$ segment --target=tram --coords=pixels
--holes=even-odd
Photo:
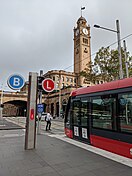
[[[115,153],[132,159],[132,78],[126,78],[119,80],[97,85],[88,87],[80,88],[72,91],[68,101],[65,117],[65,134],[70,138],[93,145],[93,146]]]

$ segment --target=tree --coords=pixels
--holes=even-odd
[[[93,66],[92,62],[90,62],[85,66],[87,66],[84,70],[80,72],[80,76],[83,76],[85,79],[85,83],[94,82],[97,80],[97,76],[99,76],[94,72],[93,67]]]
[[[87,66],[84,71],[81,72],[80,75],[85,77],[85,78],[93,83],[98,80],[106,81],[108,82],[110,81],[119,79],[119,64],[118,51],[113,49],[111,51],[109,47],[106,48],[102,47],[96,54],[94,61],[94,64],[90,63]],[[127,57],[129,73],[129,77],[132,76],[132,55],[131,57],[128,51],[127,53]],[[122,58],[122,63],[124,78],[126,77],[125,57],[123,49],[121,50]],[[95,73],[94,68],[97,68]]]

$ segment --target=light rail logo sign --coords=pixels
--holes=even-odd
[[[20,75],[13,74],[15,75],[12,75],[8,78],[7,83],[10,88],[14,90],[18,90],[22,88],[23,87],[25,82],[24,78]]]
[[[44,91],[48,92],[52,92],[55,88],[55,84],[53,80],[49,78],[45,79],[42,81],[42,87]]]

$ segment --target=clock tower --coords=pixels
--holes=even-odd
[[[84,70],[89,62],[91,62],[91,56],[90,39],[90,27],[91,26],[87,25],[87,22],[85,18],[81,16],[78,20],[77,22],[77,26],[78,27],[74,28],[74,73],[77,74],[77,85],[79,86],[83,86],[85,85],[84,80],[84,78],[79,75],[80,72]]]

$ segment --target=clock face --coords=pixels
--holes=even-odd
[[[85,28],[83,28],[83,33],[86,35],[88,35],[88,30]]]
[[[76,37],[79,33],[79,29],[77,29],[75,35],[76,33]]]

